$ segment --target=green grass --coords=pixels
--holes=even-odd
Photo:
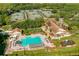
[[[33,33],[44,33],[41,28],[27,28],[29,29],[25,29],[24,32],[27,34],[25,35],[29,35]]]
[[[70,56],[74,55],[72,56],[79,55],[79,47],[73,47],[71,48],[62,48],[50,49],[51,52],[49,52],[45,49],[43,49],[32,51],[22,51],[12,52],[14,53],[9,55],[13,56],[17,56],[15,55],[21,56],[25,56],[23,55],[30,56]]]

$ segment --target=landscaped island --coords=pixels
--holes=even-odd
[[[79,20],[79,10],[78,12],[79,8],[79,4],[0,4],[0,39],[1,37],[0,44],[0,51],[3,51],[1,52],[0,53],[0,55],[4,55],[19,56],[33,56],[31,55],[36,56],[60,56],[64,55],[65,56],[79,55],[79,22],[78,24]]]

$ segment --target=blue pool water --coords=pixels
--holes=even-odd
[[[26,37],[22,39],[21,40],[21,46],[25,47],[26,46],[32,44],[38,44],[42,43],[40,36],[33,37],[29,36]]]

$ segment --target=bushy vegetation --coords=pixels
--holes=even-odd
[[[42,19],[37,19],[35,20],[28,20],[16,22],[12,24],[11,24],[13,28],[18,28],[22,29],[33,28],[37,28],[42,26],[43,24],[44,26],[44,20]]]
[[[35,33],[44,33],[41,28],[27,28],[29,29],[24,29],[25,34],[28,35]]]
[[[5,31],[10,30],[12,29],[11,25],[6,25],[2,27]]]
[[[6,46],[6,39],[10,36],[8,34],[2,31],[0,31],[0,55],[4,55]]]

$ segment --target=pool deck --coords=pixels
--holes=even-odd
[[[6,49],[5,55],[6,54],[10,54],[14,51],[18,51],[27,50],[33,50],[42,49],[46,47],[46,46],[50,47],[54,47],[55,46],[51,43],[50,42],[46,37],[45,35],[37,34],[30,34],[32,35],[27,35],[33,37],[40,36],[42,41],[43,42],[45,46],[43,47],[36,48],[38,47],[34,48],[30,48],[29,45],[25,47],[20,46],[22,45],[16,44],[15,43],[17,40],[13,40],[9,38],[7,42],[8,46]],[[21,39],[25,37],[20,36],[18,40],[22,40]],[[27,36],[26,35],[26,37],[27,37]]]

